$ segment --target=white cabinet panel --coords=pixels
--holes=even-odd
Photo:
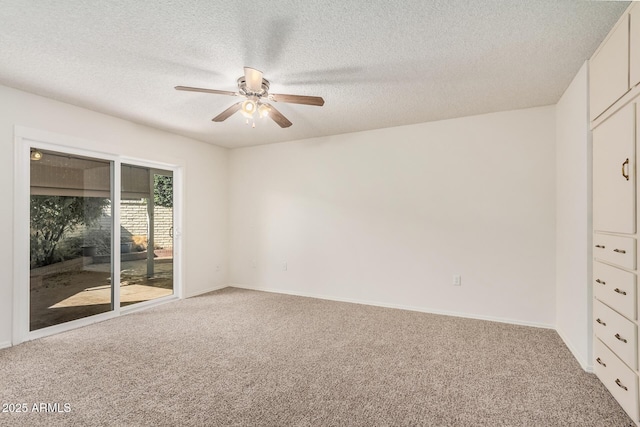
[[[632,369],[637,369],[637,328],[635,324],[599,301],[595,299],[593,308],[594,326],[594,334],[601,340],[623,361]]]
[[[630,13],[630,67],[630,87],[633,87],[640,83],[640,7],[635,7]]]
[[[638,379],[635,373],[631,370],[608,348],[600,341],[600,340],[594,339],[594,358],[596,363],[594,365],[594,372],[631,418],[635,421],[639,421],[638,398]]]
[[[626,268],[631,269],[636,269],[636,238],[594,233],[593,240],[594,247],[593,252],[595,259],[603,261]]]
[[[614,30],[606,42],[591,60],[590,65],[590,109],[591,121],[597,117],[628,91],[629,87],[629,26],[627,17]]]
[[[635,205],[636,180],[635,175],[635,133],[636,103],[628,105],[609,118],[593,130],[593,230],[600,231],[634,234],[636,230],[635,218],[636,214]]]
[[[594,294],[596,298],[626,317],[632,320],[636,320],[636,274],[629,272],[598,262],[594,262],[593,268]]]

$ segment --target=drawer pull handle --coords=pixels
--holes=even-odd
[[[624,343],[627,343],[627,339],[623,338],[617,333],[615,335],[616,338]]]
[[[596,248],[600,248],[605,249],[605,246],[603,245],[595,245]]]
[[[606,364],[604,362],[603,363],[599,357],[596,359],[597,363],[598,363],[603,366],[606,367]]]
[[[615,288],[614,291],[622,295],[626,295],[627,294],[626,291],[622,291],[618,288]]]
[[[603,285],[607,285],[605,284],[607,283],[599,279],[596,279],[595,282]]]
[[[628,388],[626,386],[622,385],[621,381],[618,379],[616,379],[615,382],[618,386],[626,391],[628,391]]]
[[[617,249],[617,248],[612,251],[622,254],[626,254],[626,250],[621,249]]]
[[[602,319],[598,318],[597,317],[596,322],[604,326],[606,326],[606,323],[600,320]]]
[[[629,159],[627,158],[622,164],[621,171],[622,175],[627,181],[629,180],[629,176],[628,171],[626,174],[625,171],[625,166],[629,167]]]

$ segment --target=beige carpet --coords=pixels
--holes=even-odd
[[[27,403],[28,413],[0,413],[0,425],[219,426],[382,426],[386,425],[473,426],[632,426],[631,421],[593,375],[583,372],[555,331],[474,320],[229,288],[206,295],[172,303],[0,351],[0,403]],[[33,404],[48,403],[62,412],[33,412]]]

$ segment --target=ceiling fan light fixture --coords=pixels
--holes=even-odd
[[[248,99],[242,103],[241,109],[241,113],[247,118],[251,118],[255,112],[257,107],[256,102],[250,99]]]
[[[266,104],[261,104],[258,108],[259,117],[262,118],[267,117],[269,114],[271,110],[270,106]]]
[[[40,151],[32,148],[30,151],[30,160],[34,161],[38,161],[42,159],[43,155],[44,154]]]

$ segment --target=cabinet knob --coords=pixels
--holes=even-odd
[[[620,341],[624,343],[627,343],[627,339],[623,338],[622,338],[617,332],[614,336]]]
[[[617,248],[612,251],[622,254],[625,254],[626,252],[626,250],[621,249],[617,249]]]
[[[605,367],[606,367],[606,364],[604,362],[603,363],[599,357],[596,360],[596,362]]]
[[[596,322],[604,326],[606,326],[606,323],[600,320],[602,319],[598,318],[597,317]]]
[[[626,391],[628,390],[628,388],[622,384],[620,380],[618,379],[616,379],[615,382],[618,386]]]
[[[599,244],[595,245],[596,248],[600,248],[605,249],[605,246],[604,245],[600,245]]]
[[[622,295],[626,295],[627,294],[626,291],[622,291],[618,288],[615,288],[614,291]]]
[[[605,284],[607,283],[599,279],[596,279],[595,282],[603,285],[607,285]]]

